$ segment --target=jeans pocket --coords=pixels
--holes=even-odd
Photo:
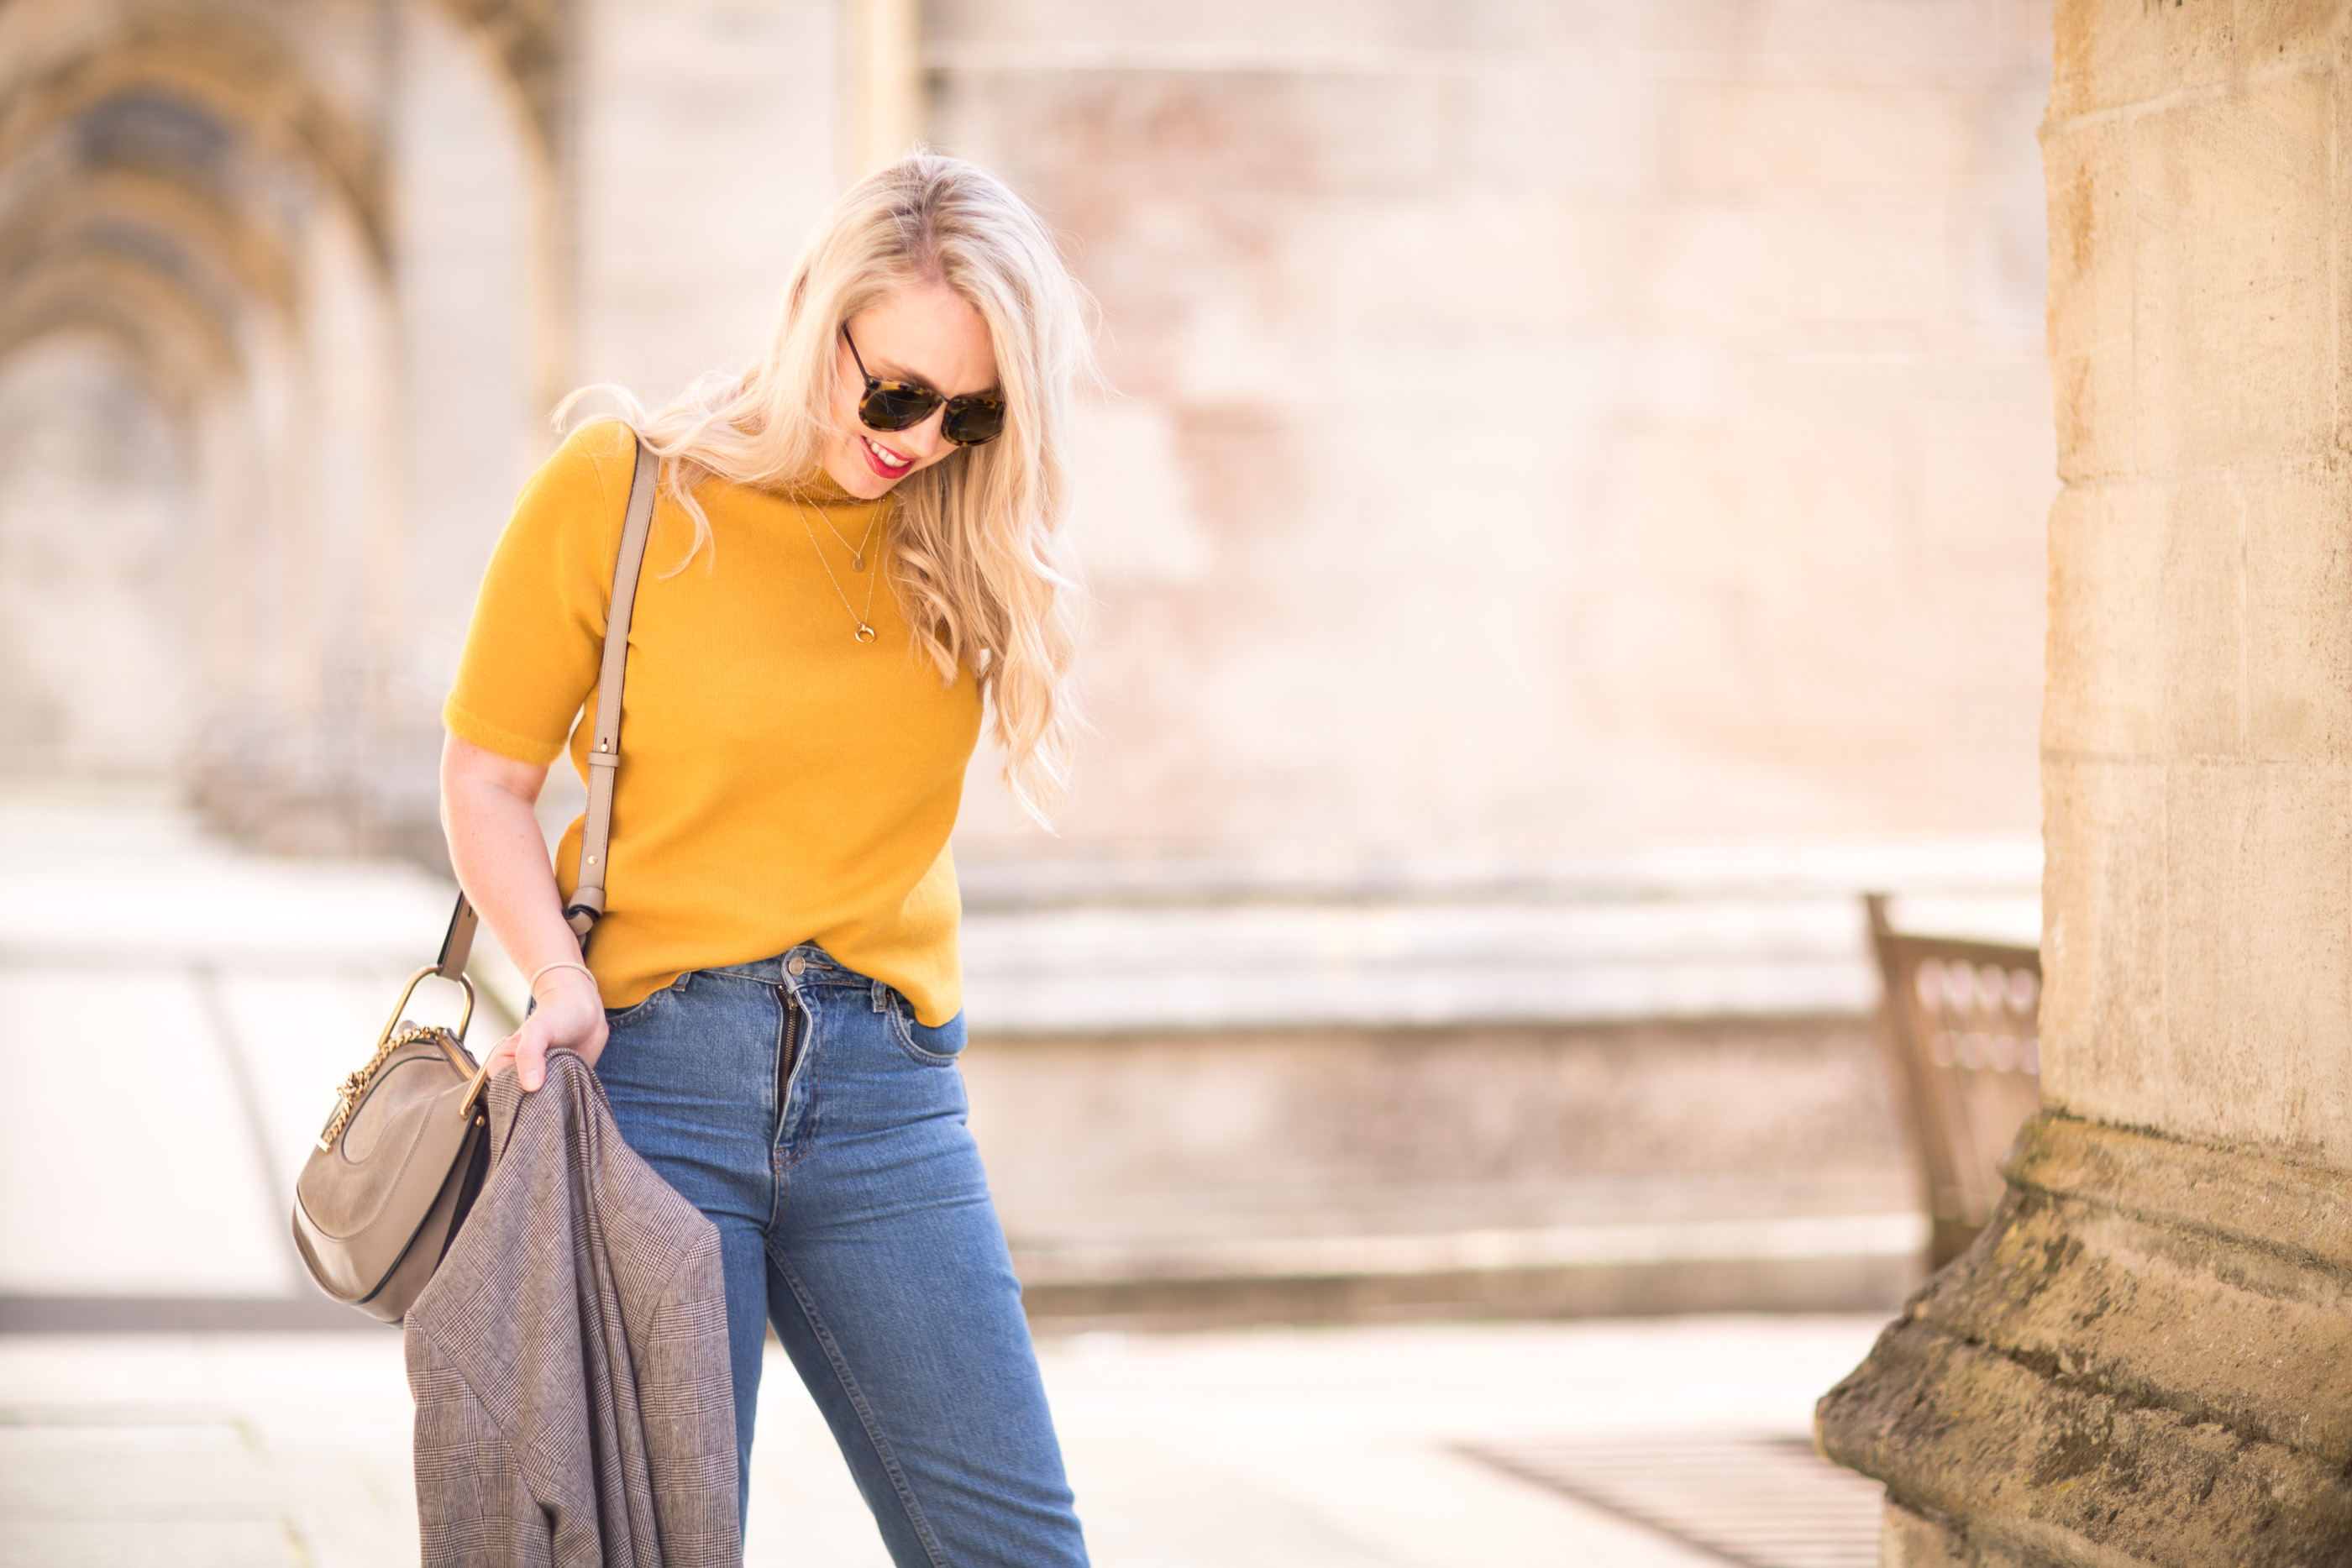
[[[656,990],[635,1004],[622,1009],[607,1009],[605,1014],[608,1030],[625,1027],[642,1020],[667,1004],[678,998],[685,992],[691,972],[681,974],[667,986]]]
[[[894,990],[891,994],[887,1011],[894,1032],[906,1053],[918,1061],[929,1066],[947,1066],[954,1064],[965,1045],[965,1021],[961,1011],[939,1027],[925,1026],[915,1019],[910,1005]]]

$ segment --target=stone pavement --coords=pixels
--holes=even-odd
[[[1104,1568],[1691,1568],[1724,1558],[1483,1462],[1465,1451],[1575,1439],[1654,1444],[1661,1437],[1804,1439],[1813,1398],[1861,1358],[1879,1325],[1875,1318],[1841,1316],[1244,1331],[1189,1335],[1084,1335],[1042,1342],[1047,1377],[1096,1560]],[[388,1331],[342,1333],[0,1335],[0,1568],[392,1568],[416,1561],[400,1337]],[[887,1568],[876,1532],[820,1420],[780,1353],[772,1351],[755,1458],[748,1561],[757,1568]],[[1860,1564],[1875,1557],[1791,1550],[1783,1528],[1780,1554],[1756,1563]]]

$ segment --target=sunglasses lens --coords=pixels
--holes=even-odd
[[[922,388],[904,388],[885,384],[867,392],[858,405],[859,418],[869,428],[888,432],[905,430],[922,422],[940,404],[939,393]]]
[[[1003,402],[993,400],[970,402],[950,409],[942,427],[942,433],[948,440],[964,445],[979,445],[994,439],[1003,433],[1005,414]]]

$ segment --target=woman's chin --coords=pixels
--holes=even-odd
[[[827,476],[840,488],[853,497],[862,500],[877,499],[887,494],[898,483],[898,478],[887,478],[877,474],[854,452],[840,452],[832,455],[823,465]]]

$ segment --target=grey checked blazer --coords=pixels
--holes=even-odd
[[[425,1567],[730,1568],[740,1562],[734,1424],[719,1248],[716,1228],[623,1144],[595,1075],[577,1054],[552,1052],[542,1089],[525,1096],[509,1070],[488,1087],[492,1166],[476,1206],[405,1322],[407,1372],[416,1404],[415,1458]]]

